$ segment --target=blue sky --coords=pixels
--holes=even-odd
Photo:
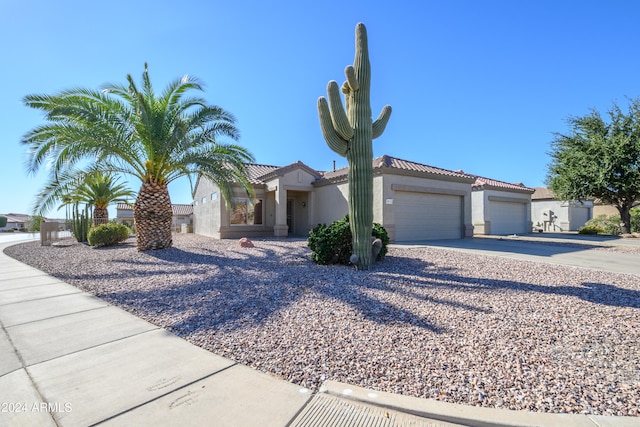
[[[392,117],[383,135],[374,141],[374,156],[385,154],[442,168],[458,170],[533,187],[544,184],[553,132],[566,132],[566,117],[585,115],[594,107],[604,113],[614,101],[626,108],[626,97],[640,97],[640,57],[638,53],[640,1],[526,1],[343,1],[301,2],[297,1],[113,0],[106,2],[30,0],[0,0],[0,213],[29,213],[33,198],[46,179],[45,170],[34,176],[25,173],[25,151],[19,140],[28,131],[43,122],[41,114],[22,105],[21,100],[26,94],[51,93],[74,87],[100,88],[104,83],[123,82],[129,73],[138,81],[146,61],[157,92],[170,81],[189,73],[206,82],[205,99],[235,114],[242,135],[240,143],[253,153],[258,163],[284,166],[299,160],[320,171],[346,165],[346,160],[333,153],[322,139],[316,106],[318,96],[325,96],[328,80],[344,81],[344,68],[353,62],[355,24],[363,21],[367,27],[372,68],[372,109],[375,117],[386,103],[393,107]],[[185,180],[169,186],[173,203],[191,203],[189,184]],[[130,181],[136,191],[140,182]]]

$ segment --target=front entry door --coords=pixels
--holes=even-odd
[[[287,211],[286,216],[286,220],[288,228],[288,233],[291,234],[292,232],[294,223],[293,218],[293,214],[294,206],[292,198],[287,200],[287,205],[286,209]]]

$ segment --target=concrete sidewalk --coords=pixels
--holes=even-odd
[[[597,416],[548,414],[471,407],[378,392],[329,381],[316,393],[213,354],[74,287],[8,257],[2,251],[9,243],[2,243],[0,250],[0,426],[88,426],[92,425],[217,426],[450,426],[640,426],[640,418],[601,417]]]

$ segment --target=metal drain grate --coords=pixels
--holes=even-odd
[[[465,427],[458,424],[453,424],[441,421],[427,419],[408,414],[344,399],[323,393],[315,395],[309,403],[290,425],[292,427],[323,427],[327,426],[334,427],[355,427],[359,426],[374,427]]]

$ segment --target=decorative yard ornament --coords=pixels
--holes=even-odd
[[[340,155],[347,158],[349,165],[348,179],[349,187],[349,212],[353,246],[352,263],[359,269],[369,269],[375,259],[372,255],[373,197],[373,158],[372,141],[383,133],[392,111],[389,105],[385,106],[375,122],[373,123],[370,102],[370,81],[371,77],[366,28],[361,22],[356,25],[356,48],[354,64],[347,66],[345,70],[346,80],[342,86],[342,91],[345,97],[346,113],[341,101],[337,83],[331,80],[327,86],[328,101],[323,97],[318,98],[318,110],[321,127],[324,138],[330,148]]]

